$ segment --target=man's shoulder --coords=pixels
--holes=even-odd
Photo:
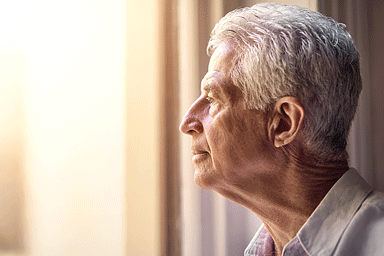
[[[384,224],[384,193],[377,191],[372,191],[367,197],[349,224],[344,232],[336,249],[335,255],[353,255],[351,254],[345,254],[354,252],[354,255],[383,255],[384,247]]]
[[[384,193],[379,191],[373,190],[367,197],[362,204],[360,209],[357,212],[354,219],[358,221],[362,221],[367,222],[376,223],[376,225],[382,225],[384,230]],[[383,235],[384,237],[384,232]]]
[[[369,207],[376,208],[382,212],[384,213],[384,193],[380,191],[373,190],[368,196],[366,200],[364,201],[362,206],[363,208],[366,207],[371,208]]]
[[[373,190],[367,197],[364,201],[354,217],[351,222],[364,222],[367,227],[373,226],[371,225],[367,225],[367,224],[371,223],[373,224],[382,226],[383,232],[384,230],[384,193],[379,191]],[[384,231],[383,233],[383,238],[384,236]]]

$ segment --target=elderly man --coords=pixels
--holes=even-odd
[[[300,7],[272,4],[260,4],[252,7],[236,10],[227,14],[213,29],[207,52],[211,56],[208,71],[201,83],[201,96],[192,104],[179,127],[182,132],[192,136],[192,150],[195,169],[194,180],[203,189],[212,189],[229,199],[250,209],[264,222],[246,250],[244,255],[384,255],[384,197],[382,193],[373,191],[356,170],[349,168],[346,142],[362,86],[359,67],[359,55],[351,37],[342,24],[315,12]]]

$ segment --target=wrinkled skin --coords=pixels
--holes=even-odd
[[[268,140],[265,115],[261,111],[246,109],[243,97],[240,89],[233,85],[230,78],[230,73],[234,63],[233,52],[229,44],[223,44],[216,49],[211,58],[208,71],[201,83],[201,95],[192,105],[186,114],[180,126],[181,131],[192,136],[192,145],[193,161],[195,168],[195,182],[204,189],[217,189],[224,186],[242,185],[255,175],[255,167],[260,172],[267,171],[268,154],[272,145]]]

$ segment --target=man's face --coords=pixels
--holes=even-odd
[[[192,145],[193,161],[195,168],[195,182],[203,188],[212,189],[225,185],[241,184],[250,178],[254,177],[255,171],[262,171],[263,165],[268,159],[269,146],[266,125],[266,117],[261,111],[246,109],[241,90],[232,84],[230,77],[230,73],[234,64],[234,54],[230,44],[222,43],[213,54],[210,61],[208,71],[201,83],[201,96],[191,105],[180,126],[180,130],[184,133],[192,136]]]

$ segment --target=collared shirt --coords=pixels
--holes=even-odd
[[[304,255],[317,256],[344,255],[378,256],[384,256],[384,194],[373,190],[358,173],[355,169],[350,169],[340,178],[327,194],[294,238],[283,248],[283,256],[300,256]],[[274,244],[270,235],[263,224],[257,232],[245,251],[244,256],[256,256],[273,255]]]

